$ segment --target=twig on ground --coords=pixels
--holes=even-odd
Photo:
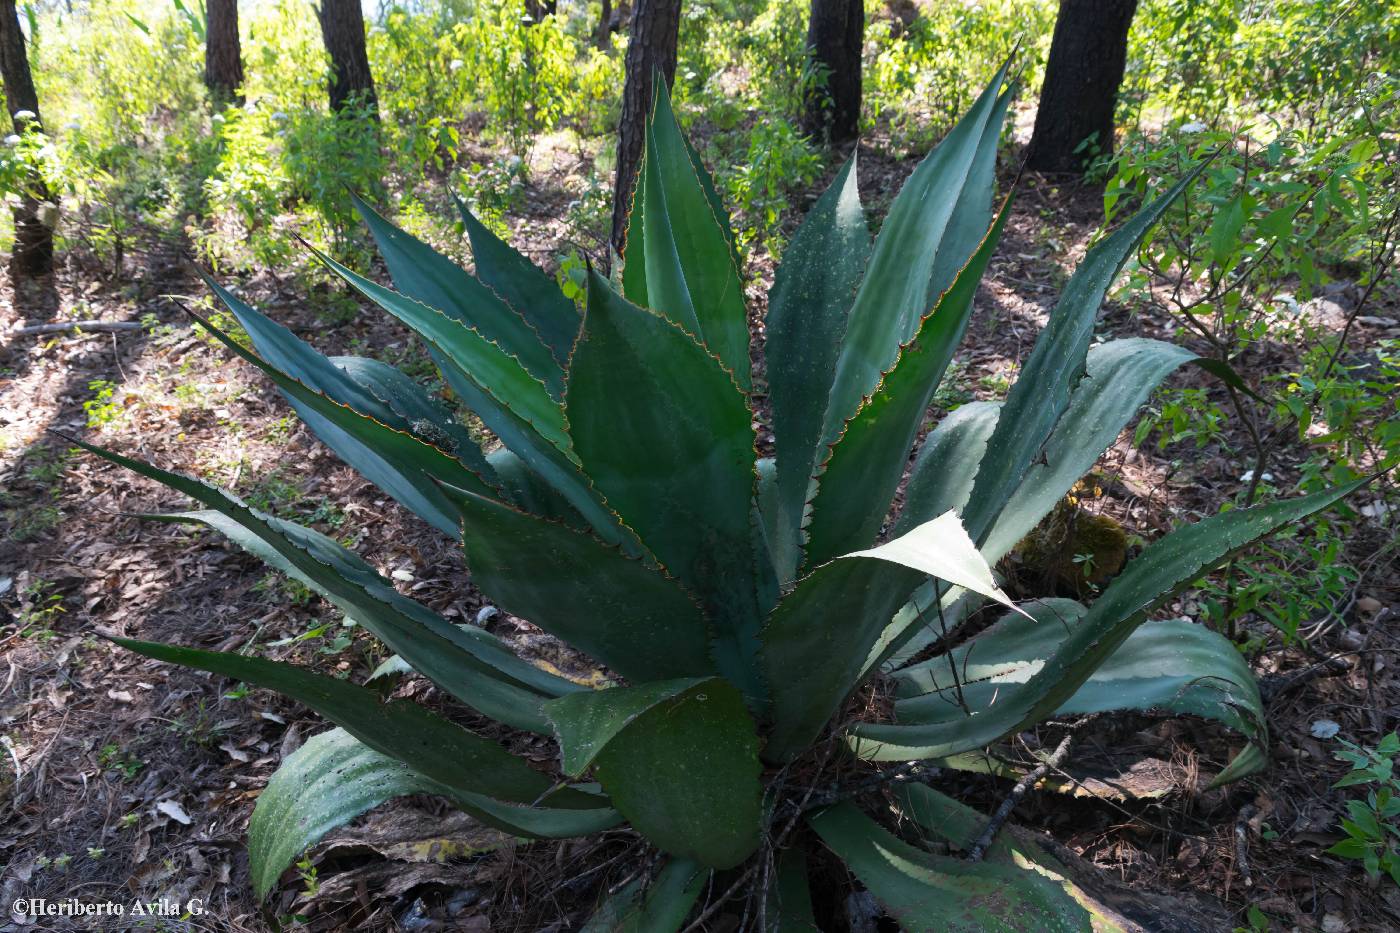
[[[1235,843],[1236,866],[1247,888],[1254,886],[1248,858],[1248,824],[1257,812],[1257,808],[1252,804],[1246,804],[1238,813],[1234,827]]]
[[[1259,685],[1261,696],[1266,704],[1270,704],[1286,693],[1305,685],[1320,676],[1342,674],[1352,669],[1352,662],[1341,656],[1328,658],[1287,676],[1274,675],[1262,679]]]
[[[144,329],[146,325],[140,322],[120,321],[77,321],[75,322],[60,322],[26,326],[12,329],[9,333],[15,336],[27,336],[60,333],[76,330],[95,332],[137,331]]]
[[[1074,732],[1068,732],[1048,758],[1017,782],[1008,796],[1002,802],[968,852],[967,861],[976,862],[982,859],[1000,829],[1020,801],[1031,788],[1048,774],[1050,770],[1059,768],[1067,758],[1073,742]]]

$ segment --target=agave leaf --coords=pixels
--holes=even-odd
[[[1029,466],[1018,487],[997,518],[983,546],[983,553],[993,564],[1006,554],[1046,516],[1115,439],[1161,381],[1183,364],[1197,359],[1195,354],[1174,345],[1150,339],[1134,338],[1103,343],[1088,350],[1085,377],[1075,386],[1066,409],[1043,446],[1043,456]]]
[[[608,807],[606,798],[569,787],[555,788],[550,778],[493,741],[461,727],[410,701],[382,702],[378,692],[280,662],[222,652],[207,651],[119,638],[114,643],[147,657],[207,671],[274,690],[300,702],[334,722],[371,748],[404,764],[455,793],[526,804],[543,799],[548,807],[581,810],[596,810]]]
[[[1000,589],[953,512],[949,513],[875,549],[848,554],[813,571],[782,599],[764,625],[760,658],[770,686],[772,730],[764,754],[769,761],[785,761],[813,741],[864,672],[866,659],[892,614],[929,575],[983,594],[1013,608],[1013,604]]]
[[[1002,67],[965,116],[913,172],[893,202],[877,236],[864,279],[852,305],[825,416],[823,442],[830,443],[895,362],[901,345],[909,341],[935,298],[951,283],[951,273],[943,283],[934,280],[935,269],[955,271],[963,266],[979,245],[991,219],[991,178],[976,169],[985,162],[987,148],[995,150],[1007,98],[998,96],[1010,62]],[[986,189],[974,192],[967,187],[973,181]],[[954,221],[955,213],[971,215]]]
[[[1243,734],[1254,747],[1267,747],[1267,721],[1252,672],[1232,642],[1202,626],[1179,620],[1145,622],[1053,713],[1059,717],[1122,710],[1159,710],[1214,719]],[[1087,609],[1072,600],[1055,599],[1025,605],[1033,623],[1013,613],[953,651],[895,674],[901,697],[895,708],[897,722],[913,725],[941,722],[986,712],[1010,686],[1023,683],[1045,664],[1081,621]],[[1245,776],[1232,762],[1217,783]],[[1253,755],[1241,764],[1263,764],[1263,759]]]
[[[713,209],[711,199],[692,161],[692,153],[676,122],[665,83],[658,80],[652,116],[647,125],[647,147],[640,174],[625,256],[630,267],[635,259],[640,262],[642,274],[623,272],[628,299],[657,311],[692,334],[723,363],[746,393],[750,387],[749,333],[742,281],[735,260],[732,235]]]
[[[894,789],[901,814],[912,820],[920,830],[958,850],[969,850],[984,830],[987,820],[985,816],[928,786],[920,784],[904,784]],[[1090,913],[1095,933],[1124,933],[1128,928],[1119,917],[1068,879],[1066,867],[1037,846],[1002,831],[987,849],[985,859],[988,863],[1022,866],[1058,883],[1065,893]]]
[[[688,859],[670,859],[650,886],[641,878],[635,879],[610,895],[581,929],[579,933],[675,933],[680,930],[703,889],[710,874]]]
[[[500,606],[573,645],[631,679],[703,675],[715,671],[709,652],[710,628],[698,605],[675,580],[587,534],[475,495],[447,489],[461,511],[464,548],[474,583]]]
[[[991,861],[973,862],[929,853],[896,838],[847,802],[822,811],[808,821],[824,842],[844,862],[908,933],[942,933],[953,930],[1017,933],[1028,929],[1092,931],[1090,916],[1055,880],[1017,865]]]
[[[454,532],[452,508],[434,488],[428,477],[487,494],[495,494],[491,486],[451,452],[407,430],[398,429],[306,385],[259,357],[204,319],[190,313],[193,318],[240,357],[256,366],[282,390],[304,422],[329,446],[352,467],[433,526],[449,534]],[[213,285],[216,295],[233,311],[252,320],[251,308],[217,285]],[[379,413],[392,416],[392,412],[380,404]],[[347,373],[344,380],[353,384]]]
[[[301,853],[335,829],[391,798],[408,795],[441,793],[439,786],[397,760],[374,751],[344,730],[337,728],[313,737],[283,761],[259,795],[248,828],[249,866],[256,900],[263,900],[281,875]]]
[[[961,513],[971,493],[976,472],[1000,413],[1001,402],[979,401],[962,405],[947,415],[925,439],[915,460],[906,489],[904,506],[894,526],[894,534],[900,534],[950,509]]]
[[[539,705],[547,698],[579,688],[517,659],[504,644],[480,629],[456,627],[397,591],[355,555],[316,531],[273,518],[250,514],[225,505],[227,512],[207,510],[151,517],[161,520],[203,524],[218,531],[249,552],[320,593],[384,643],[411,668],[428,677],[451,694],[487,716],[529,731],[548,733]],[[524,682],[509,677],[486,658],[520,675]],[[538,689],[548,684],[549,692]]]
[[[718,669],[752,696],[758,693],[752,661],[759,610],[754,576],[756,536],[751,513],[756,482],[754,431],[745,397],[719,362],[675,324],[616,295],[599,275],[592,273],[582,333],[571,362],[565,402],[579,456],[597,488],[664,566],[697,595],[713,624]]]
[[[326,256],[313,250],[320,260],[368,298],[415,330],[431,349],[450,385],[503,443],[570,502],[609,543],[620,543],[636,551],[635,539],[604,504],[581,469],[569,435],[563,409],[545,385],[500,346],[454,318],[364,278]],[[451,485],[472,490],[472,484],[447,482]]]
[[[352,195],[356,207],[370,229],[397,290],[411,299],[438,311],[498,345],[558,398],[563,388],[563,370],[534,326],[487,285],[435,250],[389,222],[362,200]]]
[[[1362,479],[1303,497],[1225,512],[1176,530],[1150,546],[1111,583],[1046,663],[1020,687],[1003,691],[997,702],[982,714],[925,726],[861,725],[852,730],[852,743],[858,755],[875,760],[904,760],[945,757],[991,744],[1001,738],[1043,720],[1071,698],[1102,663],[1128,639],[1150,612],[1218,564],[1279,529],[1326,508],[1368,481]]]
[[[858,193],[856,160],[853,155],[807,215],[784,253],[769,296],[765,353],[777,464],[778,515],[769,541],[780,580],[787,584],[795,575],[801,559],[801,531],[829,394],[853,296],[860,282],[870,251],[870,239]]]
[[[523,728],[539,730],[543,725],[538,709],[539,700],[579,689],[576,685],[538,669],[515,657],[500,641],[480,630],[463,631],[414,601],[403,596],[354,553],[316,531],[257,513],[229,494],[207,484],[74,440],[76,445],[189,496],[208,506],[210,510],[154,518],[197,522],[213,527],[273,566],[287,572],[334,603],[450,693],[482,712]]]
[[[1200,166],[1115,231],[1090,249],[1068,282],[1009,393],[980,465],[969,502],[963,513],[965,524],[979,546],[986,541],[990,528],[1052,432],[1069,403],[1071,391],[1085,372],[1085,360],[1100,304],[1126,259],[1134,252],[1150,228],[1200,171]]]
[[[579,693],[550,702],[545,709],[559,736],[567,772],[579,773],[590,764],[616,807],[642,835],[663,850],[719,870],[736,866],[751,854],[759,842],[761,786],[757,736],[740,692],[725,679],[712,679],[675,681]]]
[[[811,522],[808,529],[807,560],[816,566],[853,545],[866,546],[874,541],[888,513],[930,401],[967,327],[976,290],[1011,212],[1009,197],[979,246],[931,312],[923,318],[915,337],[900,348],[899,358],[858,412],[847,422],[819,469],[819,486],[811,507]]]
[[[795,845],[782,851],[777,858],[774,883],[768,894],[768,915],[772,920],[772,925],[763,933],[821,933],[815,917],[807,875],[806,854],[802,847]]]
[[[487,460],[508,500],[526,512],[544,519],[561,522],[577,530],[588,530],[590,526],[562,494],[526,465],[525,461],[508,448],[500,447],[487,455]]]
[[[487,457],[483,455],[480,446],[444,406],[407,375],[390,365],[375,359],[355,356],[328,357],[329,362],[344,372],[387,410],[400,423],[393,425],[447,449],[490,485],[499,489],[501,484]]]
[[[453,196],[470,241],[478,278],[525,318],[548,347],[561,373],[566,366],[580,323],[580,316],[573,302],[565,296],[554,279],[483,225],[459,199]]]

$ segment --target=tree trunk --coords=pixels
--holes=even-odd
[[[815,138],[831,143],[843,143],[857,138],[861,106],[862,72],[862,52],[864,17],[862,0],[812,0],[806,44],[813,66],[812,77],[804,91],[803,130]]]
[[[231,102],[244,103],[240,91],[244,78],[239,35],[237,0],[207,0],[206,30],[205,82],[215,103],[221,105]]]
[[[610,47],[610,36],[613,29],[612,21],[613,17],[612,0],[601,0],[600,16],[594,39],[598,49],[605,51]]]
[[[525,0],[526,13],[536,25],[541,22],[548,15],[553,15],[557,13],[558,0]]]
[[[332,111],[341,112],[352,105],[366,108],[374,118],[378,120],[378,104],[365,46],[365,29],[360,0],[322,0],[317,10],[325,47],[331,59],[331,73],[329,83],[329,100]]]
[[[1128,35],[1137,0],[1061,0],[1051,45],[1026,167],[1043,172],[1080,173],[1095,155],[1111,155],[1114,143],[1114,119],[1117,93],[1124,74]]]
[[[53,263],[53,208],[48,205],[49,193],[42,179],[36,176],[30,179],[13,212],[15,237],[11,260],[11,274],[18,278],[31,278],[51,272]],[[13,122],[15,133],[23,135],[27,128],[41,126],[37,96],[28,61],[25,39],[19,21],[15,0],[0,0],[0,79],[4,83],[7,108]]]
[[[645,126],[654,98],[654,76],[659,72],[669,86],[673,84],[677,59],[677,47],[681,0],[636,0],[632,13],[629,42],[625,59],[625,80],[616,164],[616,175],[611,236],[612,245],[618,252],[622,251],[632,191],[644,148]]]

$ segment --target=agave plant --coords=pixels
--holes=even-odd
[[[1332,504],[1356,485],[1206,518],[1153,542],[1088,606],[1060,598],[1014,606],[992,568],[1067,494],[1167,374],[1196,358],[1183,348],[1143,338],[1092,344],[1096,313],[1119,268],[1189,177],[1091,249],[1072,277],[1004,402],[961,406],[921,442],[898,509],[897,495],[933,394],[966,330],[977,286],[1007,221],[1009,199],[994,205],[994,158],[1011,92],[1004,67],[959,123],[907,180],[872,243],[857,190],[854,157],[811,210],[787,249],[769,296],[760,376],[729,219],[661,90],[652,114],[619,277],[589,271],[582,306],[463,208],[475,275],[360,205],[396,287],[388,289],[321,255],[339,278],[417,332],[456,397],[490,432],[483,441],[408,376],[370,357],[327,357],[214,282],[208,284],[248,332],[251,348],[204,323],[231,350],[270,377],[314,433],[366,477],[442,533],[460,537],[473,584],[499,606],[578,649],[607,676],[584,685],[527,662],[483,628],[455,625],[404,595],[349,549],[313,530],[257,512],[229,493],[111,452],[88,448],[197,500],[203,509],[159,518],[210,526],[328,599],[477,717],[478,730],[371,688],[258,657],[119,639],[132,651],[284,692],[337,725],[290,755],[259,798],[250,827],[251,873],[260,898],[307,845],[396,794],[437,793],[478,820],[526,840],[577,836],[627,826],[665,857],[605,900],[588,929],[677,930],[703,912],[701,892],[747,891],[761,929],[817,929],[804,853],[824,845],[908,930],[1082,928],[1106,922],[1045,854],[1003,839],[979,859],[964,858],[982,818],[924,784],[898,785],[874,816],[858,792],[883,761],[966,764],[972,753],[1052,718],[1124,708],[1211,717],[1241,733],[1244,747],[1218,779],[1227,781],[1263,766],[1267,727],[1252,675],[1227,640],[1185,621],[1145,621],[1170,596],[1260,537]],[[500,727],[483,736],[479,718],[558,740],[559,768],[549,774],[509,751]],[[958,624],[990,601],[1007,607],[1002,621],[960,642]],[[871,684],[896,697],[892,710],[869,701]],[[759,432],[770,432],[775,457],[759,457]]]

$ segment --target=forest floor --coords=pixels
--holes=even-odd
[[[450,618],[471,622],[485,605],[464,570],[456,546],[370,487],[303,429],[271,386],[191,327],[169,296],[205,294],[179,246],[153,241],[116,277],[72,253],[49,282],[0,297],[0,713],[5,748],[0,776],[0,904],[26,898],[203,901],[203,916],[164,922],[164,929],[259,930],[295,912],[313,929],[574,930],[602,886],[627,873],[623,862],[580,886],[554,886],[562,871],[601,858],[580,842],[516,847],[453,818],[429,799],[404,799],[334,835],[260,909],[250,894],[244,832],[255,798],[278,763],[324,723],[275,694],[137,657],[102,640],[109,633],[220,650],[248,649],[365,679],[383,654],[327,605],[290,587],[220,537],[134,517],[185,506],[167,490],[71,449],[59,431],[232,487],[255,505],[352,539],[361,554],[410,594]],[[1145,797],[1110,790],[1030,794],[1014,816],[1135,888],[1218,901],[1241,928],[1251,905],[1273,919],[1273,929],[1400,930],[1400,887],[1368,887],[1359,867],[1322,854],[1338,838],[1345,797],[1330,786],[1346,770],[1310,731],[1316,719],[1334,719],[1349,740],[1372,746],[1400,721],[1400,637],[1391,621],[1400,605],[1396,568],[1365,563],[1380,541],[1363,535],[1351,542],[1353,561],[1367,571],[1336,618],[1320,621],[1309,651],[1272,642],[1254,661],[1270,696],[1271,768],[1219,791],[1205,787],[1240,743],[1234,735],[1198,722],[1117,715],[1083,729],[1073,771],[1104,757]],[[983,287],[955,377],[962,397],[995,397],[1026,353],[1100,216],[1098,192],[1030,176]],[[1237,492],[1247,465],[1220,451],[1132,450],[1125,437],[1104,457],[1102,493],[1090,503],[1150,539],[1178,520],[1212,514]],[[406,330],[385,316],[300,293],[296,282],[265,271],[242,283],[245,295],[326,352],[364,352],[410,363],[419,359]],[[559,218],[576,166],[537,166],[514,227],[537,256],[553,256],[566,245]],[[497,613],[484,624],[568,672],[588,673],[525,622]],[[861,151],[866,203],[885,204],[914,164]],[[14,327],[77,318],[149,322],[145,331],[15,336]],[[995,807],[1010,785],[996,778],[949,773],[937,785],[983,808]],[[1173,338],[1174,326],[1110,304],[1101,315],[1102,333]],[[1273,344],[1241,365],[1280,366],[1295,348]],[[750,271],[758,318],[772,265],[757,260]],[[1275,470],[1281,489],[1295,481],[1299,451],[1284,451]],[[410,678],[399,693],[433,701],[432,686]],[[1190,593],[1161,614],[1200,617]],[[1205,374],[1183,370],[1173,378],[1208,387]],[[1314,677],[1319,656],[1344,659]]]

